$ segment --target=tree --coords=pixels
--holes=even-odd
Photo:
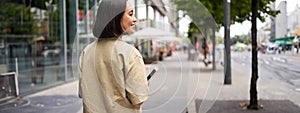
[[[177,9],[179,10],[183,10],[184,13],[185,11],[185,15],[188,15],[192,20],[193,25],[195,25],[195,26],[191,26],[191,23],[189,29],[189,34],[190,34],[192,34],[194,32],[201,32],[201,34],[205,34],[203,36],[209,41],[208,36],[211,35],[210,39],[212,40],[212,51],[213,49],[212,56],[213,56],[212,63],[212,68],[214,71],[216,67],[215,62],[215,32],[218,26],[217,26],[215,21],[214,21],[213,17],[205,7],[197,0],[174,0],[175,4],[177,4]],[[189,36],[190,39],[194,37],[190,37],[192,35],[189,35]],[[198,29],[198,31],[196,30],[191,30],[194,29]]]
[[[4,7],[2,7],[2,14],[0,14],[0,21],[2,21],[0,25],[0,28],[3,30],[0,30],[0,34],[16,34],[14,35],[23,34],[29,34],[27,35],[37,34],[37,20],[33,17],[36,15],[32,14],[31,15],[30,9],[29,7],[25,7],[21,5],[18,4],[6,3],[5,2],[1,4],[6,6]]]
[[[86,6],[86,0],[78,0],[78,9],[81,10],[85,10]],[[88,0],[89,2],[89,6],[88,4],[90,10],[94,5],[95,1],[96,0]]]
[[[193,33],[197,33],[200,32],[198,28],[195,24],[196,23],[191,22],[189,25],[188,33],[188,37],[190,40],[194,40],[192,38],[194,37],[192,37]],[[194,42],[193,41],[193,43],[194,43]]]
[[[247,0],[231,0],[230,5],[231,3],[231,8],[230,13],[231,23],[235,23],[236,22],[241,23],[247,20],[251,21],[251,6],[251,1]],[[223,0],[199,0],[210,12],[213,16],[216,21],[216,23],[223,25],[223,15],[224,17],[222,10],[223,12]],[[278,11],[272,10],[269,4],[272,2],[275,2],[275,0],[259,0],[258,12],[258,17],[263,23],[267,17],[271,16],[275,16],[280,12]]]
[[[235,23],[236,22],[240,23],[246,20],[251,20],[252,22],[252,27],[251,31],[252,35],[252,75],[251,79],[250,96],[250,105],[247,107],[250,109],[256,109],[258,108],[257,99],[257,93],[256,86],[258,77],[257,58],[257,53],[256,34],[257,30],[256,29],[256,18],[260,19],[263,23],[267,17],[271,16],[275,16],[280,12],[272,10],[269,4],[275,1],[276,0],[251,0],[253,1],[245,0],[231,0],[231,12],[230,17],[231,23]],[[201,2],[209,11],[211,13],[215,20],[218,25],[224,25],[223,18],[224,14],[222,14],[223,10],[223,0],[196,0]],[[202,15],[197,15],[199,10],[196,10],[195,5],[195,1],[193,0],[175,0],[175,3],[179,5],[177,5],[178,10],[182,10],[187,11],[187,15],[189,15],[193,20],[198,18],[202,18]],[[192,14],[190,16],[190,13],[194,13]]]
[[[216,44],[221,44],[225,41],[224,40],[222,37],[218,36],[216,38]]]
[[[256,0],[252,0],[251,10],[252,10],[251,20],[252,26],[251,30],[252,42],[252,73],[250,87],[250,104],[246,107],[249,109],[251,109],[258,110],[259,106],[258,107],[257,94],[257,88],[258,72],[257,49],[257,36],[256,19],[258,15],[258,1]]]
[[[31,7],[36,7],[37,8],[46,10],[47,8],[45,4],[45,2],[49,2],[49,0],[9,0],[4,2],[9,2],[10,3],[24,5],[26,7],[30,6]],[[56,4],[56,2],[53,2],[53,4]]]
[[[237,35],[231,38],[231,45],[233,45],[237,43],[238,42],[244,43],[244,44],[248,45],[250,42],[249,37],[248,39],[247,35],[237,36]]]
[[[224,4],[223,6],[223,0],[174,0],[175,4],[177,4],[177,10],[181,10],[186,11],[186,15],[190,16],[193,21],[194,22],[195,22],[198,27],[204,23],[206,23],[204,18],[207,18],[208,14],[202,15],[205,13],[199,11],[203,10],[203,7],[199,4],[201,3],[208,10],[215,20],[218,25],[219,26],[220,26],[224,25],[223,18],[224,14],[223,13]],[[230,19],[232,24],[236,22],[241,23],[247,20],[251,21],[251,6],[251,1],[247,0],[231,0],[231,10]],[[272,10],[269,4],[275,1],[276,0],[259,0],[258,13],[258,17],[263,23],[267,17],[271,16],[275,16],[280,12]],[[197,23],[198,20],[203,20],[198,22]]]

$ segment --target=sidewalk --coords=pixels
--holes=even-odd
[[[196,113],[196,111],[203,113],[246,113],[250,112],[265,113],[300,113],[300,93],[293,90],[275,80],[260,78],[258,80],[258,93],[259,103],[265,107],[258,111],[252,111],[246,110],[240,107],[240,103],[249,102],[250,72],[245,72],[242,70],[238,70],[238,64],[232,64],[232,85],[223,85],[224,75],[223,67],[217,64],[217,70],[213,71],[211,69],[211,64],[206,68],[202,62],[191,61],[187,61],[187,55],[181,52],[177,52],[171,57],[165,58],[163,62],[159,62],[156,64],[151,64],[146,66],[148,73],[152,68],[152,66],[159,66],[160,70],[151,78],[150,85],[150,97],[143,105],[143,113],[179,113],[188,111],[190,113]],[[82,113],[82,101],[77,97],[78,85],[78,81],[74,81],[39,92],[20,99],[5,105],[0,106],[0,113]]]
[[[190,108],[192,108],[191,106],[195,105],[195,111],[191,111],[191,113],[195,113],[197,112],[201,113],[205,112],[212,113],[250,113],[254,112],[261,113],[300,113],[300,92],[291,89],[285,84],[280,84],[283,83],[276,80],[267,79],[263,77],[259,78],[257,83],[258,99],[258,104],[263,105],[263,109],[256,111],[250,111],[240,106],[245,103],[249,103],[250,97],[249,90],[250,92],[250,84],[251,72],[245,72],[244,70],[240,70],[237,68],[241,65],[232,63],[232,76],[231,74],[232,81],[232,85],[223,85],[224,76],[224,72],[222,67],[217,67],[217,70],[206,73],[202,73],[202,75],[209,75],[207,76],[203,76],[203,79],[211,81],[216,81],[222,85],[220,86],[215,84],[207,83],[202,82],[202,84],[207,86],[211,85],[215,85],[215,88],[206,89],[204,88],[199,90],[206,91],[206,95],[199,96],[195,99],[195,103],[190,104]],[[214,78],[215,74],[220,75],[219,78],[215,77]]]
[[[78,81],[74,81],[72,82],[66,83],[62,85],[51,88],[40,92],[29,95],[20,99],[14,100],[4,105],[0,106],[0,113],[82,113],[82,103],[80,98],[78,98],[77,93],[78,89],[77,84],[78,86]]]

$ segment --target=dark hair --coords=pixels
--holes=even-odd
[[[97,12],[96,20],[94,24],[93,33],[95,37],[100,38],[116,37],[120,36],[123,32],[123,30],[121,26],[121,19],[124,13],[126,8],[126,4],[127,0],[102,0],[99,5]]]
[[[124,12],[121,13],[114,18],[106,25],[99,38],[104,38],[113,37],[117,37],[119,36],[124,32],[122,28],[120,22],[121,24],[121,19],[123,15]]]

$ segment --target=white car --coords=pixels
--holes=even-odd
[[[266,53],[273,54],[274,54],[278,51],[279,47],[279,45],[275,43],[273,43],[269,45],[268,46],[266,50]]]

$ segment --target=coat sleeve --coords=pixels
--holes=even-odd
[[[125,78],[126,95],[132,104],[138,104],[145,101],[148,97],[149,88],[148,86],[148,82],[146,76],[146,70],[145,65],[143,61],[142,56],[138,53],[136,53],[136,54],[129,63],[128,68],[129,70]]]
[[[79,80],[78,91],[78,95],[81,99],[82,98],[82,94],[81,85],[81,80],[82,72],[83,68],[82,70],[83,66],[82,67],[83,62],[84,52],[83,50],[80,55],[79,62],[79,70],[78,68],[79,76]]]

